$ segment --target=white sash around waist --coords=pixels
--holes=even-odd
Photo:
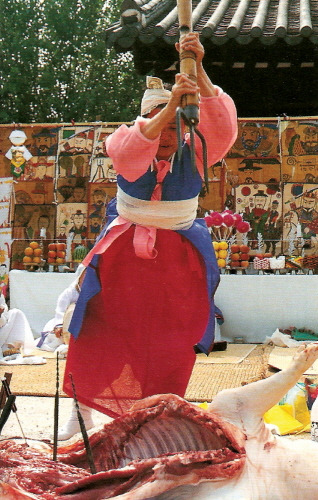
[[[127,194],[118,186],[117,193],[117,209],[120,216],[136,224],[155,228],[175,230],[182,229],[189,229],[193,223],[197,215],[198,196],[187,200],[175,201],[159,201],[155,200],[151,201],[138,199]]]

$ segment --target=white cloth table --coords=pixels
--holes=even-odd
[[[42,330],[47,321],[53,318],[55,314],[55,310],[58,297],[70,284],[75,278],[74,273],[42,272],[34,272],[15,270],[9,272],[10,300],[10,308],[18,308],[24,312],[28,320],[35,338],[39,337]]]
[[[292,326],[309,328],[318,333],[318,275],[221,275],[221,281],[215,295],[215,303],[223,312],[225,321],[221,328],[222,339],[233,341],[235,337],[243,337],[246,343],[262,343],[266,336],[271,336],[277,328],[286,328]],[[38,337],[46,322],[54,317],[57,299],[60,294],[75,278],[74,273],[43,273],[13,270],[9,273],[10,293],[10,306],[21,309],[27,317],[35,337]]]
[[[221,328],[222,339],[231,341],[236,337],[243,337],[246,343],[263,343],[266,336],[271,336],[277,328],[287,328],[291,326],[311,329],[318,333],[318,275],[221,275],[220,284],[215,295],[215,302],[224,315],[225,320]]]

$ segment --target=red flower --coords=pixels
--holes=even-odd
[[[232,214],[228,213],[225,213],[223,216],[223,220],[224,224],[228,227],[230,227],[234,225],[235,220]]]
[[[236,225],[236,229],[241,233],[245,233],[249,232],[251,228],[249,223],[245,221],[241,221]]]

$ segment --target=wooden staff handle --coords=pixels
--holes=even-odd
[[[180,42],[188,33],[192,31],[192,0],[177,0],[178,15],[180,35]],[[180,60],[180,72],[188,75],[195,83],[197,82],[196,59],[196,55],[192,51],[188,51],[180,50],[179,56]],[[199,99],[197,94],[193,95],[187,95],[187,94],[182,97],[182,106],[183,108],[188,105],[192,105],[199,106]]]

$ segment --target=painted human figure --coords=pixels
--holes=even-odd
[[[43,128],[40,132],[32,135],[33,139],[33,143],[31,149],[34,156],[54,156],[57,151],[57,144],[56,133],[52,132],[49,128]]]
[[[52,236],[49,230],[50,223],[50,219],[49,215],[45,214],[41,214],[38,218],[37,224],[37,228],[34,232],[34,236],[32,236],[36,239],[40,238],[41,233],[41,229],[45,228],[46,239],[51,240]]]
[[[298,222],[301,226],[302,236],[305,240],[309,241],[316,236],[316,231],[311,228],[311,225],[318,220],[317,201],[315,192],[305,192],[301,197],[301,203],[299,207],[295,207],[292,203],[291,207],[298,217]]]
[[[73,154],[71,155],[80,154],[91,153],[91,149],[89,146],[88,132],[80,132],[75,135],[73,139],[73,144],[75,145],[71,145],[69,141],[64,144],[64,154]]]
[[[258,234],[261,234],[263,237],[266,222],[267,222],[269,212],[267,208],[265,208],[267,201],[268,195],[262,190],[258,190],[254,195],[254,206],[251,210],[249,206],[245,208],[244,216],[244,220],[248,221],[251,225],[251,229],[250,236],[253,241],[252,244],[255,247],[257,244],[258,238]]]
[[[272,250],[273,256],[275,253],[276,247],[282,235],[281,215],[278,209],[279,202],[277,200],[273,200],[268,215],[265,225],[263,234],[266,248],[266,252],[270,252]]]
[[[77,210],[72,216],[72,218],[73,226],[69,229],[69,234],[73,235],[73,238],[72,243],[75,244],[81,244],[83,240],[87,237],[87,228],[85,224],[84,223],[85,219],[85,215],[81,210]]]
[[[85,186],[79,185],[75,185],[73,188],[72,194],[68,199],[68,200],[66,201],[75,203],[84,202],[86,201],[86,191]]]
[[[9,138],[12,144],[12,145],[5,155],[11,162],[11,173],[14,178],[20,178],[24,172],[27,161],[32,158],[32,154],[28,150],[24,144],[27,138],[26,134],[20,130],[13,130],[10,135]]]

